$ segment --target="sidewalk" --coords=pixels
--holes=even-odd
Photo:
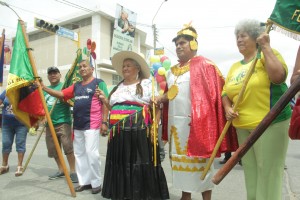
[[[42,200],[62,200],[75,199],[79,200],[88,199],[103,199],[100,194],[93,195],[90,190],[76,193],[76,198],[72,197],[70,190],[66,181],[64,178],[48,181],[48,175],[55,173],[57,170],[54,160],[47,157],[47,153],[44,134],[40,140],[25,173],[20,177],[15,177],[14,173],[16,169],[17,158],[14,146],[9,160],[10,172],[0,176],[0,200]],[[290,141],[286,163],[288,168],[285,172],[285,176],[283,188],[283,200],[300,200],[300,141]],[[220,184],[215,186],[212,196],[213,200],[246,200],[246,193],[244,183],[243,168],[237,164],[232,171],[226,176]],[[163,164],[169,187],[170,199],[175,200],[179,200],[181,196],[181,191],[177,190],[172,187],[171,172],[170,163],[167,155]],[[101,166],[103,175],[105,163],[106,146],[107,138],[101,137],[101,145],[100,152],[102,165]],[[28,135],[27,142],[27,150],[24,162],[25,163],[32,148],[36,140],[37,136]],[[202,198],[201,194],[192,194],[192,200],[201,200]],[[222,158],[217,158],[214,163],[216,172],[221,166],[217,163]],[[2,144],[0,144],[0,148],[2,148]],[[167,145],[164,149],[168,149]],[[0,140],[2,135],[0,134]]]

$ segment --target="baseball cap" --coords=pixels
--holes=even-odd
[[[57,67],[53,66],[51,68],[50,66],[47,70],[48,75],[50,72],[56,72],[60,73],[59,69]]]

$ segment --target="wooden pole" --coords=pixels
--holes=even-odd
[[[38,136],[36,141],[27,159],[23,168],[23,173],[25,172],[30,161],[33,154],[40,139],[43,132],[44,132],[45,126],[44,126],[42,130]],[[67,74],[67,79],[69,79],[75,69],[76,65],[76,64],[78,61],[78,57],[81,53],[81,50],[79,50],[78,49],[77,54],[75,61],[74,61],[72,66],[68,73]],[[58,100],[57,98],[52,106],[52,110],[51,108],[49,115],[51,116],[51,114]],[[65,88],[66,86],[66,81],[65,81],[61,89]]]
[[[286,106],[290,101],[296,94],[300,89],[300,75],[296,80],[290,87],[281,97],[278,101],[265,117],[263,119],[260,123],[251,133],[246,140],[237,150],[231,157],[224,165],[214,176],[212,180],[213,184],[219,184],[223,179],[239,161],[259,138],[264,132],[272,122],[280,113]]]
[[[29,163],[34,152],[41,137],[44,131],[46,126],[44,124],[42,131],[39,133],[35,143],[27,159],[23,168],[22,172],[25,173],[26,170]],[[51,114],[58,100],[57,98],[56,101],[55,101],[49,114],[51,117]]]
[[[219,138],[215,146],[211,156],[200,178],[202,180],[204,180],[206,175],[210,168],[218,151],[223,140],[229,128],[232,121],[233,120],[228,120],[230,121],[227,121]],[[243,98],[244,93],[248,83],[253,73],[258,59],[260,58],[261,50],[262,49],[258,48],[258,51],[254,61],[252,63],[247,73],[240,92],[239,93],[238,98],[233,108],[234,112],[235,112],[240,102]],[[267,33],[269,33],[271,28],[272,24],[268,24],[265,31]]]
[[[38,89],[40,96],[42,100],[43,107],[45,111],[45,113],[48,123],[51,133],[54,143],[58,156],[59,159],[62,165],[64,173],[65,176],[72,195],[74,197],[76,197],[76,194],[72,183],[70,177],[69,173],[66,167],[65,161],[64,161],[60,147],[58,141],[50,115],[46,104],[41,86],[39,83]],[[34,76],[36,77],[36,81],[40,81],[39,80],[35,63],[33,57],[32,53],[29,49],[28,51],[28,54],[32,68]],[[19,19],[22,28],[22,32],[25,39],[26,46],[27,50],[29,48],[29,44],[28,39],[23,21]]]

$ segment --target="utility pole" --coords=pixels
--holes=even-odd
[[[158,39],[157,35],[158,37],[157,33],[156,24],[154,24],[152,25],[153,31],[153,47],[155,51],[156,47],[156,41],[157,43]]]
[[[158,40],[158,36],[157,31],[156,24],[154,24],[154,20],[160,9],[165,2],[167,2],[167,0],[164,0],[161,4],[153,18],[152,21],[153,37],[153,47],[155,52],[156,47],[156,43]]]

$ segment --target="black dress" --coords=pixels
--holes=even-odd
[[[113,106],[110,116],[110,131],[107,150],[102,196],[105,198],[116,199],[151,200],[149,199],[169,199],[169,195],[168,188],[164,172],[161,165],[160,160],[159,151],[156,152],[157,163],[154,167],[153,145],[150,132],[151,125],[149,119],[150,115],[147,108],[139,105],[121,104]]]

